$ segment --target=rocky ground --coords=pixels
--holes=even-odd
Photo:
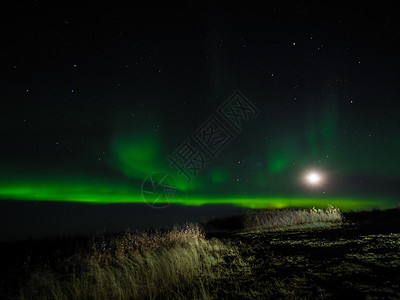
[[[400,299],[400,219],[387,218],[383,217],[372,221],[361,220],[351,221],[338,225],[331,225],[319,224],[282,230],[238,233],[214,233],[213,236],[239,248],[243,259],[247,264],[247,269],[239,273],[236,285],[220,290],[219,295],[224,298],[270,298],[337,299],[342,298],[363,299]]]

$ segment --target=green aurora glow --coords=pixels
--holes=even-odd
[[[122,175],[121,180],[113,179],[96,178],[95,180],[82,177],[72,179],[68,179],[63,176],[58,179],[40,178],[34,179],[30,178],[22,179],[17,176],[13,179],[3,179],[0,185],[0,198],[18,200],[45,201],[72,201],[99,204],[122,203],[146,203],[140,194],[141,181],[154,170],[172,173],[177,184],[178,192],[173,204],[196,206],[206,204],[229,204],[249,208],[321,207],[325,207],[329,204],[339,207],[343,210],[379,208],[387,208],[400,205],[396,198],[385,196],[367,196],[355,195],[351,196],[335,195],[326,195],[294,194],[271,192],[263,194],[259,192],[252,195],[244,195],[240,192],[236,193],[229,192],[223,193],[215,191],[224,186],[232,180],[227,168],[215,167],[211,165],[209,169],[188,183],[184,177],[173,173],[174,169],[163,162],[162,157],[160,140],[156,138],[147,140],[145,134],[137,137],[123,135],[114,137],[112,145],[113,156],[106,164]],[[276,142],[267,145],[267,151],[272,154],[266,160],[267,170],[259,170],[256,178],[263,177],[263,181],[252,183],[255,191],[271,188],[271,184],[289,167],[289,163],[296,155],[296,139],[277,137]],[[211,185],[215,187],[214,193],[209,187],[210,194],[204,187]],[[314,143],[310,139],[310,145],[314,148]],[[280,187],[286,185],[281,182]],[[270,145],[281,145],[272,147]],[[331,137],[331,132],[327,135]]]
[[[2,198],[18,200],[47,201],[72,201],[99,204],[124,203],[146,203],[141,195],[128,186],[121,186],[108,187],[103,184],[71,185],[67,183],[51,184],[30,183],[19,184],[4,184],[0,186],[0,194]],[[355,197],[347,198],[343,197],[339,198],[331,197],[282,197],[276,196],[262,197],[258,196],[250,197],[243,197],[233,196],[229,197],[205,196],[189,196],[185,197],[179,196],[172,202],[175,204],[197,206],[207,204],[230,204],[253,209],[268,208],[307,207],[325,207],[329,204],[339,207],[343,210],[358,209],[369,209],[375,207],[379,203],[379,208],[387,208],[400,204],[395,202],[389,198],[359,198]]]
[[[164,172],[172,175],[176,182],[178,193],[173,203],[182,205],[229,204],[250,208],[319,207],[331,204],[346,210],[353,209],[386,208],[400,205],[397,198],[383,193],[382,195],[337,191],[328,194],[312,193],[296,190],[296,182],[300,173],[309,168],[316,159],[323,158],[323,169],[348,175],[362,170],[366,173],[397,177],[397,165],[387,161],[388,156],[382,156],[378,162],[371,157],[380,150],[374,147],[361,156],[356,153],[345,154],[334,146],[344,144],[339,139],[339,120],[336,106],[333,102],[322,107],[322,111],[314,113],[318,118],[307,117],[304,124],[308,134],[303,137],[273,134],[263,147],[256,148],[253,155],[247,146],[243,146],[245,155],[261,158],[251,160],[245,171],[253,176],[245,182],[235,182],[234,159],[224,156],[218,157],[201,173],[189,183],[184,176],[179,176],[176,170],[168,164],[161,137],[144,131],[139,134],[127,134],[130,130],[135,132],[134,128],[130,127],[112,137],[110,147],[111,155],[98,162],[98,169],[107,170],[106,176],[101,172],[90,175],[78,170],[59,170],[52,172],[50,166],[43,167],[49,174],[38,176],[34,170],[28,171],[21,167],[19,172],[4,169],[0,189],[0,198],[6,199],[42,201],[72,201],[101,204],[114,203],[144,203],[140,190],[143,179],[153,172]],[[259,140],[256,132],[238,137],[240,145],[248,138]],[[367,147],[368,141],[359,139],[359,148]],[[339,164],[340,161],[350,162],[345,164]],[[302,155],[309,152],[309,156]]]

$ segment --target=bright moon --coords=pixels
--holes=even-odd
[[[323,175],[320,173],[315,171],[311,171],[307,173],[305,177],[305,181],[308,185],[312,186],[316,186],[314,187],[321,185],[321,184],[323,180]]]
[[[321,181],[321,177],[316,173],[310,173],[307,177],[308,182],[312,184],[316,184],[320,182]]]

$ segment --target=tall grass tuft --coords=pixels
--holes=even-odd
[[[313,208],[309,210],[286,209],[278,210],[253,210],[247,211],[243,217],[243,230],[255,230],[268,229],[283,228],[293,226],[306,224],[327,223],[339,223],[343,221],[343,216],[339,209],[329,205],[327,209],[319,209]]]

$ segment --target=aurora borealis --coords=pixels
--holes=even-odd
[[[353,4],[315,5],[284,4],[230,3],[135,4],[131,7],[96,4],[96,14],[90,5],[60,5],[49,2],[35,1],[30,4],[2,3],[2,67],[1,96],[0,201],[55,202],[80,202],[93,204],[144,203],[141,191],[143,179],[155,172],[167,173],[175,179],[177,193],[173,203],[179,205],[228,204],[249,208],[311,207],[332,204],[344,210],[394,207],[400,205],[400,147],[399,72],[399,24],[393,9],[387,7],[357,6]],[[170,164],[169,156],[208,119],[233,92],[240,90],[254,105],[260,113],[244,123],[241,132],[232,131],[234,139],[189,182]],[[307,171],[315,169],[324,173],[324,183],[314,188],[305,185],[302,179]]]

